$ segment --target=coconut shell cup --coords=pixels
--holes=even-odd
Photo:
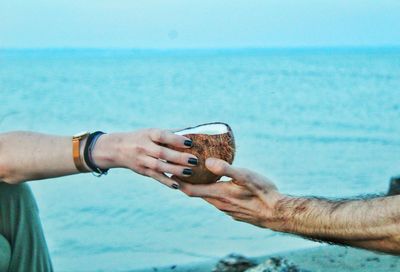
[[[194,173],[189,177],[179,177],[180,180],[193,184],[204,184],[213,183],[220,179],[221,177],[214,174],[207,169],[205,165],[206,159],[212,157],[221,159],[227,161],[230,165],[233,162],[235,154],[235,143],[233,133],[229,125],[217,122],[218,123],[209,123],[181,130],[174,133],[190,138],[194,144],[190,149],[184,148],[179,148],[168,146],[173,149],[179,151],[194,154],[198,159],[198,165],[192,168]]]

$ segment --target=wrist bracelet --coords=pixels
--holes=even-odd
[[[81,142],[91,134],[88,132],[80,132],[82,133],[75,134],[72,138],[72,152],[74,163],[78,171],[82,173],[89,172],[89,170],[84,166],[83,161],[81,154]]]
[[[105,133],[101,131],[97,131],[92,133],[88,136],[88,137],[84,150],[84,158],[86,165],[94,172],[92,172],[95,176],[99,177],[107,174],[109,169],[103,169],[99,167],[94,163],[92,155],[92,152],[97,141],[99,137]]]

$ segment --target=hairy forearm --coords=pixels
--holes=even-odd
[[[400,254],[400,196],[392,196],[388,197],[380,197],[364,200],[354,200],[332,201],[323,199],[311,198],[303,198],[285,197],[276,203],[276,215],[279,219],[272,225],[275,230],[291,233],[299,235],[316,240],[359,247],[398,254]]]
[[[0,180],[10,183],[17,183],[30,180],[34,180],[62,176],[78,173],[73,161],[71,137],[48,135],[37,133],[19,131],[0,134]]]

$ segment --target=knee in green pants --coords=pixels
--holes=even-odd
[[[0,235],[0,271],[8,271],[11,255],[11,250],[10,245],[7,240],[4,236]]]
[[[16,272],[20,272],[30,271],[34,272],[39,271],[41,272],[52,271],[52,266],[41,224],[37,205],[28,184],[12,185],[0,182],[0,234],[5,238],[9,245],[11,252],[8,271]]]

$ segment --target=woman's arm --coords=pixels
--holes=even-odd
[[[114,133],[102,135],[98,140],[93,151],[93,161],[101,168],[128,168],[140,174],[154,178],[168,186],[177,187],[178,183],[167,177],[164,173],[169,173],[180,176],[186,176],[191,173],[191,168],[197,164],[197,158],[191,154],[179,152],[160,146],[166,144],[178,147],[190,148],[192,144],[190,139],[180,135],[176,135],[169,131],[157,129],[145,129],[136,132],[126,133]],[[13,184],[28,181],[63,176],[78,173],[73,160],[72,151],[72,137],[49,135],[39,133],[18,131],[0,134],[0,180]],[[84,141],[81,141],[81,154],[83,154]]]
[[[227,176],[233,179],[229,182],[223,182],[207,185],[194,185],[181,183],[181,189],[190,196],[202,197],[208,202],[237,220],[277,231],[299,235],[310,239],[332,243],[357,247],[400,255],[400,196],[391,196],[360,200],[350,200],[333,201],[316,198],[294,197],[284,195],[279,193],[275,185],[266,178],[254,172],[244,169],[236,168],[221,160],[208,159],[206,165],[211,171],[220,176]]]

